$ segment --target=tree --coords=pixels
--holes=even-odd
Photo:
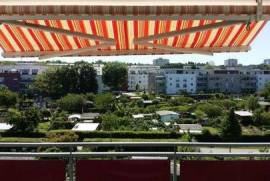
[[[252,95],[252,96],[249,97],[247,101],[247,107],[248,109],[253,111],[257,108],[259,107],[258,100],[258,98]]]
[[[86,98],[81,94],[67,94],[67,95],[63,97],[58,100],[57,99],[57,104],[60,109],[66,111],[70,112],[71,113],[73,112],[82,113],[84,108],[86,105]]]
[[[205,104],[199,105],[197,109],[201,110],[202,111],[210,118],[215,118],[222,115],[222,110],[219,106],[212,104],[209,103]]]
[[[96,93],[98,88],[96,77],[96,72],[92,64],[84,62],[78,62],[73,65],[68,65],[56,68],[49,69],[49,70],[37,76],[36,80],[33,86],[33,89],[41,93],[46,96],[61,96],[65,95],[69,93],[86,93],[91,92]]]
[[[118,62],[115,62],[111,63],[106,63],[103,69],[103,74],[102,78],[105,85],[109,86],[112,90],[120,90],[126,85],[127,81],[127,68],[126,64]]]
[[[234,109],[232,108],[229,113],[226,117],[224,121],[222,122],[221,131],[221,136],[224,140],[231,141],[237,141],[241,136],[241,132],[242,132],[240,124],[236,118],[235,116]]]
[[[102,111],[103,112],[113,112],[114,110],[114,102],[113,95],[110,93],[107,93],[103,94],[98,94],[95,98],[95,104],[96,108]]]
[[[76,63],[75,63],[74,67],[73,67],[77,73],[77,93],[85,93],[92,92],[96,93],[98,89],[98,86],[96,78],[97,75],[93,65],[85,62],[78,62]]]
[[[0,87],[0,106],[10,107],[11,106],[15,106],[16,102],[17,104],[17,99],[18,95],[15,93],[9,90],[7,89],[9,88],[4,87]]]
[[[12,130],[19,132],[26,133],[34,131],[40,121],[40,114],[37,108],[32,107],[24,111],[19,111],[15,109],[9,109],[8,111],[7,118],[7,122],[13,126]]]

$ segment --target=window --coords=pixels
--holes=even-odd
[[[185,84],[183,84],[183,87],[186,88],[188,86]]]
[[[179,88],[180,87],[179,83],[176,83],[176,88]]]
[[[21,73],[22,71],[22,75],[29,75],[29,71],[31,70],[28,69],[22,69]]]
[[[37,75],[38,73],[38,69],[32,69],[32,75]]]

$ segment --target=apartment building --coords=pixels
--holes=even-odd
[[[15,71],[16,72],[9,71],[11,72],[1,72],[0,75],[0,86],[5,86],[9,88],[10,90],[18,92],[20,89],[20,73],[19,73]]]
[[[153,65],[158,66],[162,66],[166,65],[170,63],[169,59],[159,58],[153,60]]]
[[[166,82],[166,93],[169,94],[177,94],[183,92],[192,93],[196,93],[197,91],[197,77],[198,71],[191,69],[162,69],[161,71],[164,76],[165,76]]]
[[[238,64],[238,60],[236,59],[226,59],[228,60],[224,60],[224,65],[228,67],[236,67]]]
[[[255,73],[250,71],[232,70],[225,70],[221,69],[223,70],[214,70],[208,73],[208,91],[213,92],[233,93],[237,94],[242,93],[252,93],[256,91],[256,78],[255,74],[252,73]]]
[[[7,65],[1,65],[0,68],[0,73],[4,73],[9,74],[17,72],[20,76],[19,83],[19,88],[14,91],[18,91],[24,93],[26,92],[29,84],[32,83],[37,75],[47,70],[48,68],[48,66],[44,65],[40,65],[35,63],[31,63],[27,62],[29,63],[19,63]]]
[[[149,82],[150,84],[152,83],[149,78],[150,76],[152,77],[156,75],[159,75],[160,69],[160,67],[159,66],[149,65],[133,65],[128,67],[128,90],[131,91],[136,91],[134,90],[143,91],[149,92]]]
[[[257,84],[256,85],[257,91],[259,91],[263,89],[266,85],[270,83],[270,71],[268,70],[264,70],[266,71],[260,70],[262,71],[258,71],[256,75],[256,80]]]

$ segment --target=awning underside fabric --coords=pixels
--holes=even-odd
[[[254,22],[248,25],[244,23],[231,26],[182,35],[162,38],[140,43],[134,43],[134,39],[179,30],[188,29],[192,27],[202,26],[209,24],[218,23],[214,20],[190,20],[168,21],[122,21],[88,20],[32,20],[26,22],[28,23],[68,30],[72,32],[80,32],[86,34],[96,35],[101,37],[114,39],[115,45],[111,45],[98,47],[99,51],[91,50],[84,52],[80,52],[75,55],[103,55],[103,49],[105,55],[118,55],[117,51],[124,54],[148,54],[148,49],[150,54],[177,53],[182,53],[177,48],[197,51],[202,50],[213,52],[247,51],[247,48],[265,23],[264,21]],[[66,51],[85,48],[102,44],[102,41],[74,36],[28,28],[6,24],[2,24],[0,28],[0,44],[6,56],[37,56],[62,51]],[[153,49],[157,50],[156,53]]]
[[[59,56],[83,56],[116,55],[153,54],[174,54],[193,53],[209,55],[219,52],[235,52],[248,51],[251,43],[266,23],[266,20],[255,19],[258,15],[258,8],[255,6],[229,6],[225,7],[219,6],[188,6],[147,7],[141,6],[137,7],[119,6],[115,7],[99,6],[94,7],[88,6],[2,6],[0,9],[0,45],[3,51],[3,56],[8,57],[32,57],[49,58]],[[212,18],[221,15],[228,16],[235,15],[241,18],[229,20],[227,19],[220,20]],[[210,19],[200,19],[192,18],[193,13],[195,15],[209,15]],[[269,6],[263,8],[261,17],[270,12]],[[190,17],[174,19],[175,15],[187,15]],[[254,18],[249,21],[242,18],[248,15]],[[54,19],[58,16],[62,16],[61,20]],[[148,15],[157,15],[149,19]],[[64,18],[65,14],[68,18]],[[80,21],[80,14],[82,18]]]

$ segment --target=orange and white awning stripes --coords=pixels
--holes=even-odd
[[[133,43],[134,38],[146,37],[146,36],[190,28],[219,22],[215,20],[147,20],[143,21],[131,20],[29,20],[25,22],[68,30],[75,32],[79,32],[101,36],[107,38],[111,38],[115,40],[115,45],[101,50],[122,51],[133,51],[135,55],[137,51],[154,49],[151,47]],[[74,36],[66,35],[10,25],[6,24],[2,24],[0,27],[0,45],[4,52],[4,53],[25,52],[34,52],[42,54],[46,54],[46,52],[54,52],[77,49],[94,46],[103,43],[97,40],[86,39]],[[200,32],[173,37],[165,38],[153,41],[153,43],[177,48],[197,48],[220,47],[232,47],[249,46],[252,41],[265,24],[265,21],[261,21],[257,23],[252,21],[248,29],[246,24],[241,24]]]

